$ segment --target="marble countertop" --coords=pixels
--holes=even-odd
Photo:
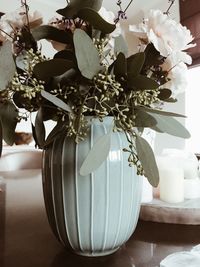
[[[42,190],[42,182],[40,170],[35,169],[33,170],[27,170],[4,173],[5,178],[0,180],[0,267],[74,267],[78,266],[85,267],[135,267],[158,267],[161,260],[171,253],[185,250],[189,250],[194,246],[200,243],[200,226],[181,225],[139,221],[135,232],[127,243],[119,250],[114,254],[110,256],[97,258],[87,258],[75,255],[64,249],[60,243],[56,240],[49,227],[45,211]]]

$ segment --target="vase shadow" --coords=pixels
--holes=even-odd
[[[83,267],[112,267],[120,267],[124,266],[129,267],[135,267],[134,262],[134,260],[127,254],[125,249],[123,247],[113,254],[108,256],[96,257],[88,257],[80,256],[68,251],[63,251],[56,255],[53,261],[52,262],[51,267],[67,267],[65,266],[72,267],[80,266]]]

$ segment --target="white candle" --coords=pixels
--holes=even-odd
[[[184,173],[183,169],[179,168],[170,168],[170,166],[168,166],[168,169],[162,169],[164,168],[159,169],[160,179],[160,199],[167,202],[172,203],[178,203],[183,201],[184,199]]]
[[[198,175],[198,162],[197,162],[190,160],[185,160],[184,163],[184,177],[187,179],[196,179]]]
[[[184,179],[184,197],[187,199],[191,199],[200,198],[200,179],[198,178],[194,179]]]
[[[146,177],[143,176],[143,181],[142,196],[141,203],[147,203],[152,201],[153,199],[153,188],[148,181]]]

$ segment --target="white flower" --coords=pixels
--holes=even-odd
[[[115,16],[113,12],[112,11],[108,11],[103,7],[101,7],[101,8],[98,13],[99,13],[100,16],[106,21],[111,24],[114,24]],[[122,33],[121,28],[119,23],[116,24],[116,28],[110,35],[110,36],[116,38],[114,37],[118,37],[121,33],[121,31]]]
[[[161,66],[163,71],[167,71],[168,73],[167,79],[168,77],[169,79],[170,80],[161,87],[166,88],[167,88],[171,90],[172,91],[172,95],[175,96],[180,93],[184,92],[186,88],[188,83],[187,76],[187,66],[181,61],[178,53],[175,53],[166,58],[166,59],[163,65]]]
[[[165,14],[164,14],[159,10],[150,10],[147,17],[144,22],[138,25],[139,26],[131,25],[129,26],[129,30],[134,32],[138,37],[149,40],[147,42],[152,42],[155,48],[159,51],[162,56],[166,57],[172,53],[172,52],[176,52],[185,50],[196,45],[190,44],[193,38],[189,30],[185,27],[171,19]]]

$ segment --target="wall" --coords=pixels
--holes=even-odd
[[[162,11],[166,11],[169,5],[169,0],[151,0],[153,1],[145,0],[134,0],[132,4],[127,13],[128,17],[128,21],[123,21],[123,29],[127,39],[129,46],[130,52],[136,52],[137,50],[136,40],[134,36],[128,31],[128,25],[136,23],[141,22],[145,12],[152,8],[157,9],[161,9]],[[50,18],[54,14],[54,10],[58,8],[66,6],[66,0],[59,0],[55,1],[51,0],[30,0],[26,1],[31,5],[30,6],[39,10],[46,18]],[[157,134],[156,137],[155,147],[155,151],[158,155],[162,150],[163,148],[168,147],[184,148],[185,143],[182,139],[170,136],[166,134]],[[178,100],[177,104],[166,105],[165,109],[184,114],[185,112],[185,98],[184,94],[177,96]],[[0,0],[0,11],[7,12],[20,5],[20,0],[4,0]],[[171,10],[170,15],[175,20],[179,21],[179,2],[180,1],[176,0]],[[116,4],[117,0],[104,0],[103,5],[108,9],[117,12],[117,6]],[[129,2],[128,0],[123,0],[122,3],[125,8]]]

